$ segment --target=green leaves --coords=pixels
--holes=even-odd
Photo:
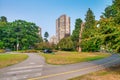
[[[94,14],[90,8],[89,8],[86,15],[85,22],[86,20],[85,24],[85,28],[89,28],[94,27],[95,23],[95,18]]]
[[[82,21],[79,17],[78,19],[76,19],[75,25],[75,29],[73,31],[71,38],[74,44],[75,49],[77,49],[79,42],[79,35],[81,27]]]
[[[47,38],[49,37],[48,31],[47,33],[46,31],[44,35],[45,39],[44,37],[45,42],[48,42]]]
[[[36,24],[22,20],[14,20],[16,21],[9,23],[11,22],[6,23],[6,25],[2,25],[1,27],[2,22],[0,22],[0,35],[1,33],[0,38],[1,43],[0,46],[4,46],[2,47],[0,47],[1,48],[10,48],[12,50],[16,50],[18,48],[19,50],[28,49],[34,47],[34,44],[42,41],[41,37],[42,36],[38,35],[39,30],[38,32],[38,26]]]
[[[68,38],[64,38],[61,40],[60,41],[58,44],[58,48],[62,50],[68,51],[73,50],[73,43],[70,37],[66,37]]]

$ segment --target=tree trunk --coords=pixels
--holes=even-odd
[[[79,43],[80,45],[82,41],[82,33],[84,28],[84,24],[86,23],[83,23],[82,22],[80,31],[79,36]],[[79,49],[78,47],[79,50],[77,51],[81,52],[82,50],[81,46],[79,45]]]

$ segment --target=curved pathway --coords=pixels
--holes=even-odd
[[[25,80],[29,78],[34,77],[41,76],[42,69],[44,64],[44,58],[39,56],[38,54],[34,53],[33,54],[31,53],[26,54],[30,57],[26,60],[18,64],[16,64],[12,66],[7,67],[2,69],[0,69],[0,80]]]
[[[85,74],[96,71],[112,66],[116,64],[120,64],[120,56],[119,56],[116,54],[104,59],[94,61],[78,63],[77,64],[63,65],[49,65],[44,63],[44,58],[39,56],[40,55],[34,54],[28,54],[29,56],[30,57],[26,60],[20,63],[13,66],[12,66],[6,68],[0,69],[0,80],[66,80],[70,78],[71,78]]]

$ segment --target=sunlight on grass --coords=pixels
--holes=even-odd
[[[89,61],[101,59],[109,56],[109,54],[97,53],[90,53],[84,52],[80,53],[76,52],[70,52],[60,51],[54,54],[42,54],[42,56],[44,56],[46,60],[47,63],[52,64],[61,64],[59,65],[64,64],[69,64],[81,62]]]
[[[0,68],[1,68],[15,64],[20,62],[24,60],[28,57],[26,54],[0,54]]]

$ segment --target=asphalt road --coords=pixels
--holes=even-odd
[[[29,55],[29,58],[26,60],[18,64],[8,67],[1,69],[0,70],[0,80],[27,80],[29,78],[40,76],[41,76],[42,72],[41,74],[43,66],[45,62],[44,63],[44,58],[39,56],[40,55],[33,53],[32,55],[31,53],[27,55]]]
[[[1,69],[0,70],[0,80],[66,80],[70,78],[71,78],[85,74],[96,71],[112,66],[116,64],[120,64],[120,56],[116,55],[113,55],[107,58],[99,60],[87,62],[77,63],[78,64],[64,65],[51,65],[45,64],[44,59],[45,58],[38,56],[40,55],[34,54],[28,54],[29,56],[29,58],[21,63],[17,64],[16,65]]]

